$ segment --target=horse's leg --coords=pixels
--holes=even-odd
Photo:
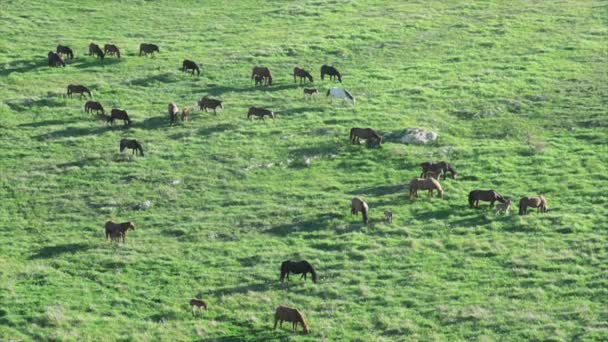
[[[493,208],[494,204],[494,202],[496,201],[492,200],[490,202],[490,208]]]

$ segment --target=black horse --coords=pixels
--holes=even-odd
[[[310,263],[305,260],[299,261],[293,261],[287,260],[289,261],[284,261],[281,265],[281,270],[280,281],[283,283],[286,277],[289,281],[289,273],[302,274],[301,278],[303,278],[306,280],[307,273],[311,273],[313,282],[316,283],[317,281],[317,277],[316,272],[314,268]]]
[[[103,60],[105,56],[105,54],[97,44],[91,43],[89,46],[89,55],[94,55]]]
[[[120,152],[122,153],[124,149],[128,148],[131,149],[133,154],[137,154],[138,151],[141,156],[144,156],[143,148],[142,147],[138,141],[134,139],[121,139],[120,144]]]
[[[146,55],[148,54],[152,54],[152,56],[154,52],[158,52],[159,54],[159,48],[157,45],[153,44],[142,43],[140,46],[139,56],[142,56],[142,54]]]
[[[342,82],[341,77],[341,75],[337,69],[332,66],[324,65],[323,65],[320,70],[320,76],[323,81],[325,75],[329,75],[330,79],[331,80],[337,78],[340,83]]]
[[[447,172],[450,172],[451,178],[455,179],[458,175],[455,169],[452,164],[443,161],[435,163],[431,162],[425,162],[420,165],[423,171],[420,177],[424,177],[425,173],[429,171],[433,172],[437,172],[442,171],[443,173],[443,179],[446,179]]]
[[[183,72],[187,72],[190,69],[193,76],[196,70],[197,76],[200,76],[200,71],[199,67],[194,61],[188,60],[184,60],[182,66],[182,70]]]
[[[65,63],[62,57],[58,54],[52,51],[49,51],[48,54],[48,63],[50,67],[56,67],[60,66],[65,67]]]
[[[58,45],[56,49],[56,53],[66,55],[69,60],[73,59],[74,57],[72,49],[66,46]]]

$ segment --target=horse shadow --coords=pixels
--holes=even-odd
[[[91,135],[96,135],[107,131],[107,127],[96,127],[92,128],[76,127],[68,127],[61,130],[43,134],[33,137],[37,140],[42,141],[49,139],[54,139],[71,137],[75,137]]]
[[[29,123],[25,123],[17,125],[17,127],[21,127],[26,128],[26,127],[37,128],[46,126],[63,125],[79,122],[79,120],[45,120],[41,121],[33,122]]]
[[[338,146],[334,143],[326,143],[326,144],[308,147],[295,149],[289,151],[288,153],[290,158],[300,158],[306,156],[320,156],[325,155],[338,154]]]
[[[75,161],[58,164],[57,163],[56,167],[62,169],[73,167],[78,167],[82,168],[83,166],[92,165],[94,162],[99,161],[104,159],[100,157],[86,157]]]
[[[157,129],[164,126],[171,126],[169,120],[167,116],[157,116],[155,117],[151,117],[146,119],[137,125],[139,127],[145,129]]]
[[[203,136],[207,136],[212,134],[214,133],[218,133],[223,132],[227,130],[230,130],[238,128],[238,126],[234,124],[233,124],[221,123],[223,124],[218,124],[214,126],[199,129],[199,135]]]
[[[42,98],[44,99],[35,100],[25,99],[18,101],[7,101],[6,103],[10,109],[17,112],[21,112],[30,111],[34,107],[53,107],[55,108],[60,107],[64,107],[65,103],[52,98]]]
[[[324,214],[319,214],[316,218],[305,221],[295,221],[291,223],[287,224],[278,225],[264,231],[264,232],[275,235],[284,237],[294,232],[312,232],[319,231],[324,229],[328,226],[326,221],[333,219],[342,219],[344,215],[337,213],[328,213]]]
[[[215,289],[208,292],[204,292],[207,297],[221,297],[222,295],[227,296],[235,295],[240,294],[246,294],[249,292],[265,292],[270,290],[272,286],[269,285],[269,282],[265,282],[263,283],[259,283],[244,285],[233,287]],[[278,276],[277,281],[278,283]]]
[[[293,108],[280,111],[277,111],[276,114],[287,116],[291,115],[300,114],[308,112],[318,112],[323,110],[323,108],[319,107],[301,107],[299,108]]]
[[[247,337],[245,340],[256,341],[287,341],[291,340],[291,330],[284,329],[284,331],[274,330],[272,328],[273,320],[269,320],[267,327],[259,327],[248,321],[235,319],[233,315],[222,314],[214,318],[216,320],[221,321],[237,327],[245,332]],[[210,342],[217,341],[240,341],[244,340],[243,335],[238,333],[233,335],[226,335],[224,334],[203,339],[200,341],[206,341]],[[274,317],[274,311],[268,313],[268,317]],[[286,325],[290,327],[292,325],[288,324]]]
[[[148,87],[154,83],[173,83],[179,81],[175,74],[171,73],[161,73],[163,74],[154,75],[139,79],[131,80],[123,83],[127,85],[132,85],[144,87]]]
[[[15,72],[19,73],[30,72],[36,69],[41,67],[48,66],[48,59],[34,60],[36,61],[28,60],[16,60],[8,63],[8,68],[4,68],[0,69],[0,76],[7,76],[12,73]]]
[[[415,216],[416,220],[420,220],[424,221],[434,219],[440,220],[444,220],[448,219],[449,216],[454,213],[453,210],[449,209],[445,209],[443,210],[435,210],[426,212],[416,213],[415,212]]]
[[[84,60],[80,59],[76,62],[67,65],[73,66],[75,68],[80,69],[84,69],[96,66],[111,66],[122,62],[122,60],[117,58],[115,59],[110,59],[98,60],[97,58],[93,59],[88,59]]]
[[[407,190],[407,186],[403,184],[398,184],[394,185],[387,185],[365,188],[352,191],[347,194],[354,195],[362,195],[362,194],[370,196],[381,196],[398,193],[403,193]]]
[[[72,254],[90,249],[92,246],[87,244],[81,243],[71,243],[67,244],[52,246],[47,246],[42,248],[35,254],[29,257],[32,259],[44,259],[53,258],[59,255],[67,253],[71,253]]]

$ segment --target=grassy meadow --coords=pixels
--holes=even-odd
[[[0,6],[0,319],[0,341],[272,341],[608,341],[608,80],[608,4],[604,1],[425,1],[421,0],[265,1],[1,1]],[[469,209],[466,196],[473,189],[494,189],[517,202],[521,196],[545,195],[550,208],[546,214],[498,215],[483,201],[479,210]],[[407,198],[407,183],[420,174],[420,162],[448,160],[462,177],[441,181],[446,198]],[[83,111],[85,99],[65,97],[70,83],[87,85],[106,109],[125,108],[134,122],[131,128],[109,127]],[[321,64],[332,64],[343,74],[343,86],[357,97],[357,107],[329,102],[324,93],[335,82],[318,78]],[[304,312],[312,334],[293,334],[289,324],[272,331],[275,307],[293,306]],[[317,268],[318,284],[295,277],[282,286],[278,281],[280,262],[305,258]],[[380,149],[348,143],[350,127],[372,127],[386,137]],[[305,99],[291,75],[295,65],[310,70],[321,93],[315,100]],[[135,222],[125,244],[106,242],[103,225],[107,220]],[[428,145],[405,145],[400,140],[408,127],[437,131],[440,139]],[[124,56],[100,61],[86,54],[90,42],[118,44]],[[49,68],[46,55],[59,44],[71,46],[76,56],[63,68]],[[170,127],[166,110],[169,101],[192,108],[191,121]],[[274,74],[273,87],[254,87],[249,75],[254,65],[268,66]],[[360,195],[370,206],[370,225],[350,215],[350,199]],[[223,100],[226,108],[216,115],[199,111],[195,102],[206,94]],[[118,152],[121,138],[135,138],[143,144],[145,157]],[[267,107],[278,117],[254,122],[245,118],[249,106]],[[192,59],[201,65],[200,78],[179,71],[183,59]],[[160,52],[153,57],[137,57],[140,42],[159,44]],[[193,316],[187,301],[196,297],[208,302],[209,310]],[[384,223],[384,210],[395,212],[393,224]],[[146,211],[139,208],[144,200],[153,203]]]

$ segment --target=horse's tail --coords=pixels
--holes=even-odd
[[[272,85],[272,75],[269,69],[267,69],[268,73],[268,85]]]
[[[256,69],[254,67],[253,71],[252,69],[251,80],[253,80],[256,73]]]
[[[308,263],[309,269],[312,275],[312,279],[315,284],[317,281],[317,275],[315,270],[313,266],[309,263],[309,265]]]
[[[355,128],[351,128],[350,133],[350,138],[352,141],[354,134]]]
[[[542,196],[539,196],[541,200],[541,212],[546,212],[547,210],[547,202],[544,196],[540,195]]]
[[[288,273],[288,267],[289,261],[285,261],[283,262],[282,262],[280,270],[280,281],[283,282],[287,273]],[[278,311],[277,312],[278,314]]]
[[[141,156],[144,156],[144,154],[142,146],[138,143],[137,144],[137,148]]]
[[[470,208],[473,208],[474,200],[475,200],[474,197],[474,191],[472,191],[469,193],[468,200]]]
[[[117,47],[116,51],[118,59],[119,58],[122,57],[120,55],[120,51]]]

